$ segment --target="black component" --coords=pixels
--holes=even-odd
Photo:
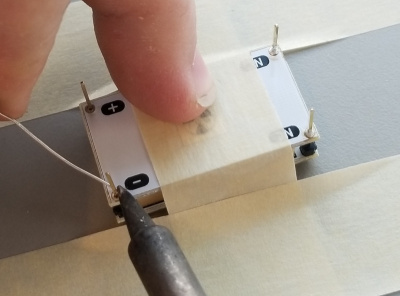
[[[179,296],[205,296],[205,293],[171,232],[167,228],[155,224],[148,214],[144,210],[130,193],[122,187],[118,186],[122,210],[131,240],[128,249],[129,256],[149,296],[168,296],[172,295]]]
[[[101,110],[104,115],[110,115],[118,113],[124,110],[125,106],[124,102],[120,100],[116,100],[102,105]]]
[[[301,152],[303,156],[310,156],[314,154],[317,149],[317,146],[315,142],[311,142],[311,143],[301,146],[300,147],[300,152]]]
[[[125,185],[126,189],[131,190],[137,189],[144,186],[148,185],[149,181],[149,178],[147,174],[141,173],[127,178],[125,181]]]
[[[118,216],[119,218],[123,218],[123,216],[122,209],[120,205],[116,205],[118,206],[115,206],[112,208],[114,215]]]

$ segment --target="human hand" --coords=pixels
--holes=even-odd
[[[174,122],[188,121],[200,115],[215,100],[215,89],[202,58],[196,50],[195,6],[193,0],[120,0],[116,6],[114,1],[100,0],[86,0],[87,4],[92,7],[94,24],[97,40],[115,84],[124,96],[134,105],[143,111],[159,119]],[[0,112],[15,118],[20,117],[24,112],[28,104],[30,94],[43,68],[51,49],[64,12],[70,0],[42,0],[39,5],[36,1],[12,0],[1,0],[0,8]]]

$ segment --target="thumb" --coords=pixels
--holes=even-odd
[[[193,0],[160,0],[146,1],[140,0],[134,1],[124,0],[119,2],[117,8],[112,1],[102,0],[87,0],[86,2],[92,7],[96,36],[107,65],[115,84],[124,96],[134,105],[143,111],[159,119],[174,122],[183,122],[191,120],[200,115],[204,109],[212,104],[215,98],[215,89],[201,55],[196,51],[195,5]]]

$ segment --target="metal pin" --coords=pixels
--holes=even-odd
[[[89,98],[89,96],[84,82],[82,80],[80,83],[81,85],[82,91],[84,95],[87,105],[85,107],[85,111],[88,113],[93,113],[95,111],[95,107],[91,102]]]
[[[278,45],[278,34],[279,28],[278,24],[275,24],[274,26],[274,30],[273,41],[272,45],[269,49],[269,51],[270,55],[275,56],[279,54],[280,49]]]
[[[117,200],[119,199],[119,194],[117,189],[111,177],[110,173],[106,172],[105,175],[109,183],[112,190],[112,197]]]
[[[315,136],[315,132],[313,128],[314,114],[314,108],[311,108],[309,112],[309,124],[308,128],[304,133],[304,135],[308,138],[313,138]]]

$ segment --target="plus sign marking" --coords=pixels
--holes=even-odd
[[[115,110],[118,109],[118,106],[116,106],[111,103],[110,108],[109,106],[108,110],[112,110],[113,113],[115,113]]]
[[[101,108],[102,113],[105,115],[112,115],[120,112],[124,110],[125,106],[124,102],[120,100],[116,100],[111,102],[103,104]]]

